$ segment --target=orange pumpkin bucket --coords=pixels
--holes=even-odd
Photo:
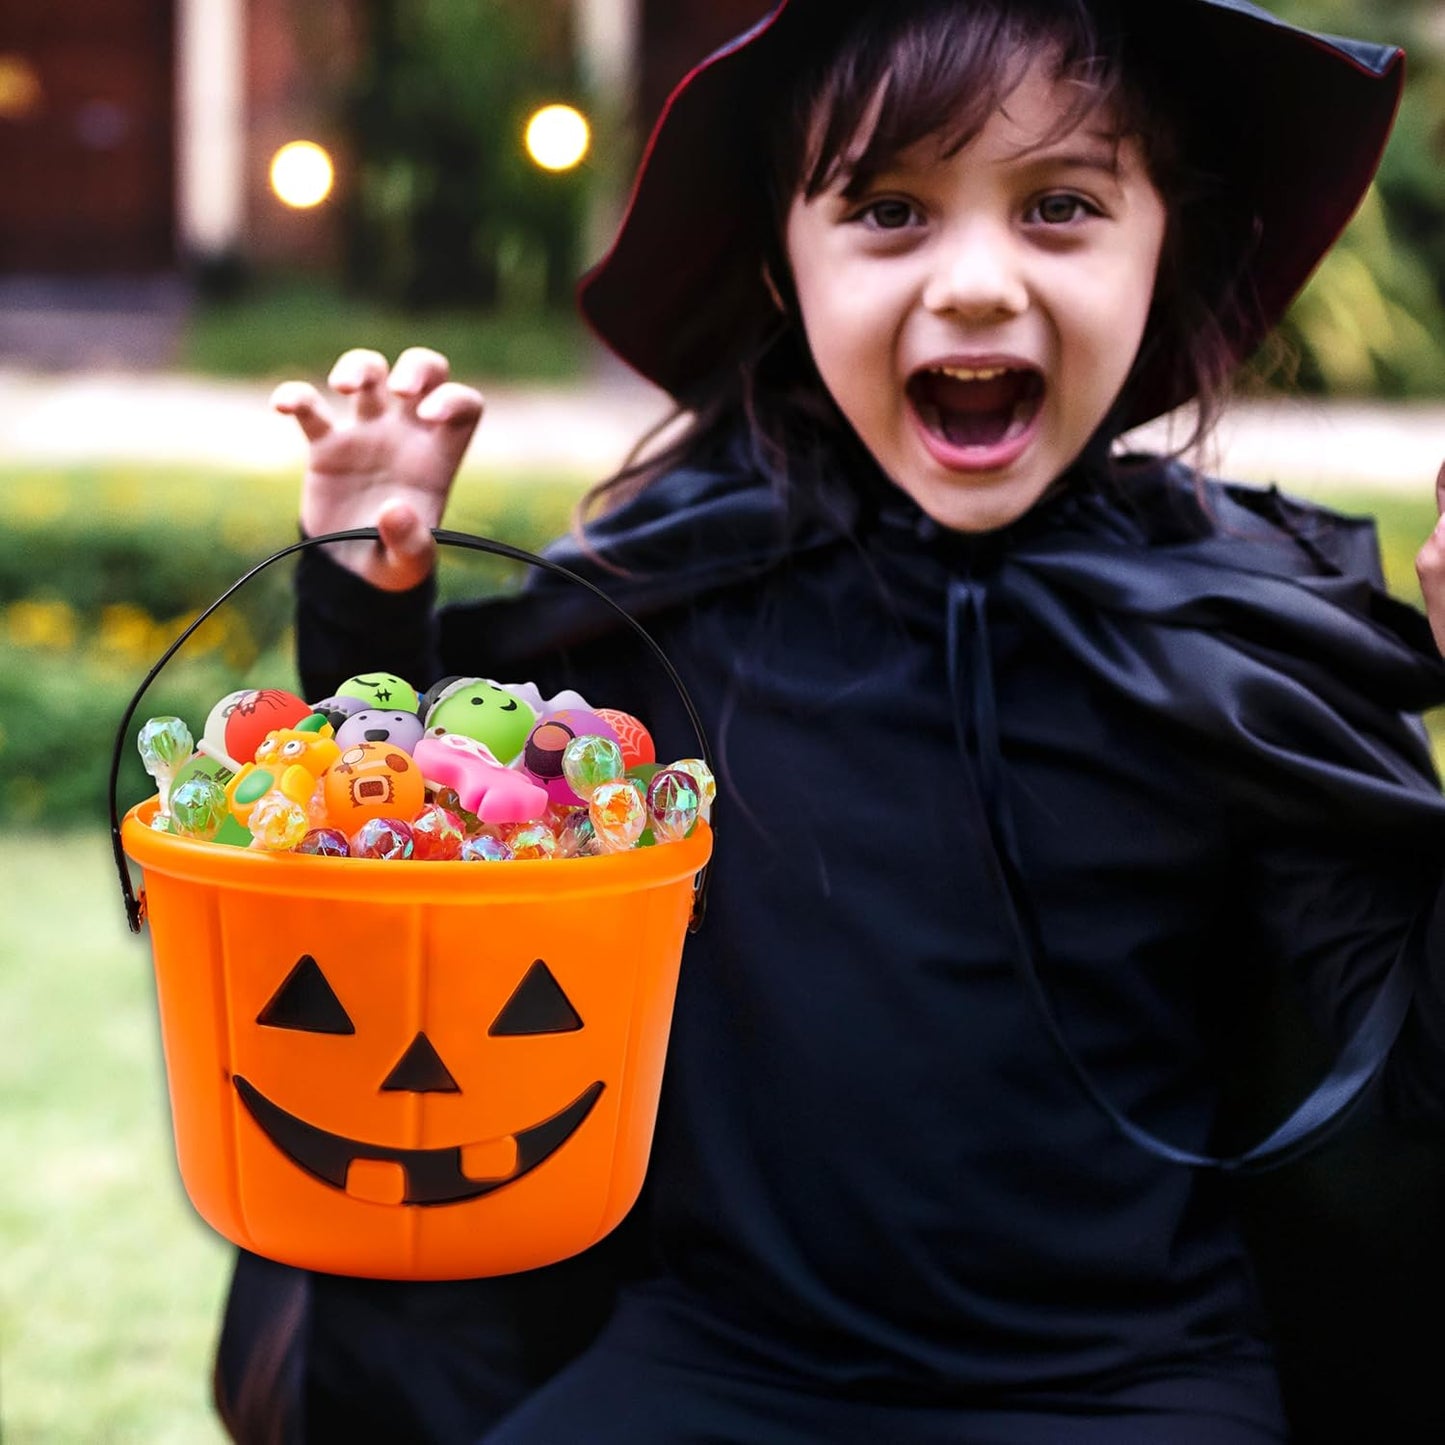
[[[280,1262],[321,1271],[383,1278],[448,1279],[523,1271],[578,1253],[613,1229],[637,1198],[647,1166],[685,932],[698,924],[713,834],[703,822],[683,841],[597,857],[470,864],[298,856],[210,844],[151,829],[155,797],[117,818],[115,786],[129,724],[146,689],[192,631],[258,571],[303,546],[377,534],[365,529],[311,539],[269,557],[201,615],[150,671],[121,722],[111,774],[112,834],[131,928],[149,924],[179,1173],[195,1210],[229,1241]],[[527,561],[598,589],[549,560],[464,534],[437,532],[438,541]],[[680,690],[705,759],[706,741],[687,693],[653,639],[624,611]],[[141,868],[141,895],[133,893],[126,857]]]

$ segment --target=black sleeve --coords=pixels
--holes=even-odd
[[[422,692],[440,673],[436,655],[435,584],[432,578],[404,593],[379,590],[330,559],[320,547],[301,552],[295,572],[297,665],[304,696],[313,702],[332,694],[343,681],[365,671],[386,671],[403,678]]]
[[[573,601],[566,588],[495,596],[437,609],[434,577],[407,592],[391,593],[371,586],[315,548],[301,553],[295,574],[298,671],[305,696],[313,701],[331,694],[346,678],[368,671],[389,671],[411,683],[420,693],[441,676],[483,676],[502,682],[534,681],[546,696],[569,687],[590,697],[615,695],[618,682],[636,670],[639,645],[603,611],[581,628],[556,627],[555,604]],[[539,634],[571,633],[576,645],[537,651],[535,640]]]
[[[1414,986],[1412,1008],[1383,1075],[1385,1097],[1396,1119],[1411,1124],[1445,1125],[1445,888],[1445,858],[1437,853],[1372,850],[1368,840],[1320,839],[1257,846],[1249,855],[1246,870],[1262,959],[1273,962],[1301,992],[1330,1053],[1338,1052],[1373,1001],[1388,970],[1402,952]]]

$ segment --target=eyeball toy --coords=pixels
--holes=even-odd
[[[409,753],[413,752],[424,733],[423,722],[417,713],[403,710],[366,708],[356,712],[345,719],[337,729],[336,740],[343,749],[359,742],[388,743]]]
[[[355,676],[346,680],[337,690],[338,696],[349,696],[359,698],[367,708],[418,710],[419,699],[415,690],[409,683],[393,674],[381,672]]]
[[[421,770],[405,752],[388,744],[360,743],[347,748],[323,776],[322,782],[327,813],[330,823],[351,838],[368,819],[380,817],[413,817],[425,804],[425,787]]]

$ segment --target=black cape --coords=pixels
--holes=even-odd
[[[1056,748],[1047,679],[1066,673],[1078,681],[1079,710],[1058,725],[1079,732],[1099,720],[1127,729],[1131,747],[1194,758],[1228,811],[1264,839],[1259,889],[1269,895],[1263,939],[1296,954],[1341,935],[1340,909],[1361,909],[1373,945],[1346,967],[1315,968],[1308,984],[1318,1031],[1263,1038],[1274,1097],[1252,1072],[1242,1094],[1262,1125],[1348,1031],[1410,924],[1430,909],[1445,852],[1445,813],[1416,712],[1445,700],[1445,674],[1422,617],[1384,595],[1370,527],[1269,493],[1203,481],[1177,465],[1141,461],[1121,482],[1088,464],[1015,526],[979,539],[941,533],[897,492],[866,476],[843,492],[784,505],[739,443],[712,466],[675,473],[603,522],[590,538],[606,564],[566,543],[551,555],[601,584],[660,637],[696,693],[722,758],[725,786],[718,813],[721,898],[739,879],[726,839],[750,832],[747,788],[736,801],[725,784],[737,697],[764,696],[774,676],[717,676],[723,641],[750,655],[741,620],[785,595],[815,587],[812,629],[798,635],[800,661],[829,646],[866,668],[878,638],[849,633],[836,578],[869,578],[903,637],[936,633],[929,645],[947,660],[947,704],[936,719],[971,765],[988,839],[1016,880],[1022,933],[1042,939],[1042,956],[1065,953],[1043,868],[1036,910],[1032,871],[1039,835],[1030,765]],[[447,609],[430,628],[431,590],[383,598],[309,553],[300,570],[302,675],[317,696],[354,671],[384,667],[419,681],[452,671],[597,689],[616,676],[639,677],[636,648],[605,607],[564,581],[541,573],[516,597]],[[1424,1406],[1381,1356],[1410,1360],[1411,1337],[1372,1318],[1369,1330],[1347,1331],[1349,1358],[1330,1357],[1341,1333],[1318,1331],[1320,1318],[1367,1305],[1402,1231],[1320,1265],[1329,1230],[1313,1235],[1308,1221],[1361,1191],[1360,1160],[1379,1165],[1380,1125],[1246,1191],[1253,1232],[1267,1247],[1261,1273],[1280,1320],[1280,1361],[1303,1438],[1333,1439],[1351,1417],[1338,1394],[1315,1389],[1323,1363],[1335,1384],[1354,1369],[1368,1382],[1353,1398],[1375,1434],[1385,1419],[1419,1424]],[[398,1321],[417,1356],[435,1361],[491,1307],[536,1318],[548,1284],[526,1279],[449,1287],[320,1283],[354,1322],[343,1347],[323,1330],[316,1370],[341,1349],[354,1365],[396,1350]],[[1445,1027],[1435,927],[1421,931],[1416,1004],[1386,1081],[1393,1113],[1438,1120]],[[577,1283],[579,1271],[601,1271],[602,1294],[560,1284],[587,1333],[608,1306],[606,1275],[648,1270],[654,1242],[635,1214],[613,1240],[549,1278]],[[1157,1100],[1142,1084],[1137,1095],[1149,1126],[1213,1148],[1213,1113]],[[1441,1197],[1436,1152],[1421,1145],[1408,1170],[1373,1175],[1391,1205]],[[226,1342],[233,1380],[264,1311],[245,1292],[258,1276],[244,1264]],[[1114,1029],[1059,979],[1068,1022],[1093,1068]],[[415,1420],[460,1401],[466,1390],[420,1366],[412,1375]],[[712,1107],[711,1092],[668,1076],[675,1117],[694,1121]],[[809,668],[800,665],[790,703],[826,720],[838,679],[811,698]],[[796,878],[799,891],[824,896],[854,862],[847,848],[820,862],[820,882]],[[665,1107],[650,1196],[678,1184]],[[683,990],[678,1027],[686,1039],[695,1007],[700,1039],[728,1026]],[[1354,880],[1373,849],[1388,880],[1362,904]],[[686,738],[665,689],[649,699],[662,735]],[[1053,1143],[1066,1150],[1095,1122],[1086,1100]],[[1048,666],[1012,688],[1013,659],[1039,656]],[[1158,1183],[1163,1176],[1125,1150],[1116,1166]],[[531,1389],[557,1361],[542,1357],[518,1378]],[[711,1217],[683,1221],[689,1234],[730,1227]],[[786,636],[797,609],[770,613],[769,625]],[[1312,1215],[1291,1216],[1309,1185]],[[838,1358],[837,1341],[824,1333],[822,1354]],[[1048,1313],[1028,1326],[1049,1337]],[[576,1345],[553,1334],[559,1358]],[[781,747],[788,721],[770,724]],[[1105,1259],[1121,1241],[1099,1240]]]

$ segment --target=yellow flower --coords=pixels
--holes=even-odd
[[[40,650],[65,651],[74,646],[78,630],[76,616],[70,605],[62,600],[23,599],[10,605],[4,612],[5,633],[8,640],[18,647]]]

